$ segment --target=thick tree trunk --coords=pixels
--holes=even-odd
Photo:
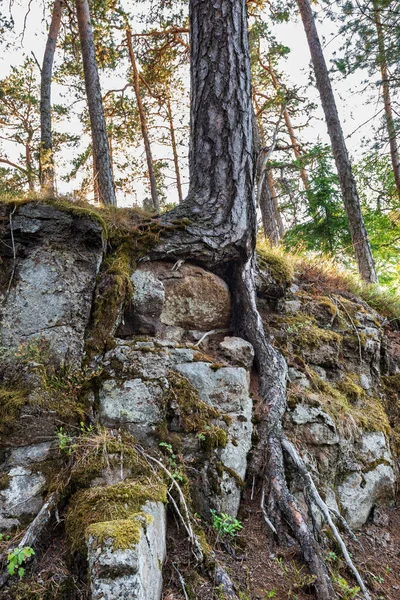
[[[93,149],[95,160],[100,201],[105,204],[116,205],[115,188],[112,173],[112,168],[103,108],[101,90],[96,61],[94,43],[89,9],[88,0],[75,0],[83,62],[86,92],[91,126]]]
[[[326,121],[339,178],[345,209],[347,214],[352,241],[360,275],[366,283],[376,283],[377,279],[374,262],[363,218],[355,182],[338,114],[334,96],[322,49],[309,0],[297,0],[298,5],[306,34],[310,51],[318,89]]]
[[[179,203],[183,202],[183,197],[181,179],[178,154],[175,133],[173,118],[171,107],[170,99],[169,94],[166,99],[166,104],[170,131],[171,143],[173,154],[175,173],[176,177],[176,181]]]
[[[377,33],[378,43],[378,56],[377,61],[380,69],[382,80],[382,91],[384,106],[387,132],[389,140],[391,159],[395,182],[398,195],[400,199],[400,170],[399,151],[392,105],[389,82],[389,74],[387,64],[383,25],[381,18],[379,4],[377,0],[373,0],[374,19]]]
[[[139,116],[147,163],[150,185],[152,204],[154,209],[157,214],[160,212],[160,207],[157,188],[157,185],[152,155],[146,117],[141,96],[139,78],[132,41],[132,35],[131,31],[128,27],[126,30],[126,36],[133,77],[133,84],[138,107]]]
[[[54,0],[52,16],[42,65],[41,76],[40,122],[41,126],[40,165],[40,176],[41,190],[45,197],[53,197],[55,193],[55,183],[52,133],[51,110],[51,85],[55,50],[59,33],[64,0]]]
[[[269,173],[264,178],[259,201],[264,233],[272,245],[278,245],[281,237],[277,217],[277,213],[270,186],[270,182]]]
[[[255,349],[263,406],[259,425],[260,443],[255,454],[253,465],[256,476],[269,485],[270,506],[275,507],[271,519],[288,523],[300,546],[305,559],[314,577],[319,600],[331,600],[336,596],[317,543],[287,486],[283,460],[282,418],[286,408],[286,387],[287,367],[284,359],[272,346],[265,335],[262,321],[257,309],[254,283],[256,218],[254,192],[254,154],[248,40],[245,0],[190,0],[192,98],[190,160],[191,185],[189,195],[185,202],[160,218],[164,224],[176,224],[178,216],[187,218],[188,223],[183,231],[168,227],[160,243],[150,254],[151,258],[185,259],[191,260],[223,275],[230,285],[233,299],[234,324],[237,333],[252,343]]]

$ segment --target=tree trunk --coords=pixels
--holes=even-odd
[[[64,0],[54,0],[52,16],[42,65],[41,76],[40,122],[41,126],[40,163],[40,176],[41,190],[45,197],[53,197],[55,193],[55,183],[52,135],[51,108],[51,87],[54,56],[60,28],[62,12]]]
[[[157,214],[160,212],[160,207],[158,195],[156,178],[149,137],[146,117],[141,96],[140,90],[139,75],[137,69],[135,57],[133,49],[131,29],[127,28],[126,31],[128,50],[132,68],[134,90],[135,92],[138,108],[141,128],[144,144],[150,183],[151,195],[153,208]]]
[[[394,175],[397,192],[400,199],[400,166],[398,144],[392,106],[389,82],[389,74],[387,65],[383,26],[381,18],[379,4],[377,0],[373,0],[374,19],[377,33],[378,43],[378,62],[380,69],[382,80],[382,91],[385,113],[386,125],[389,141],[392,166]]]
[[[310,51],[318,89],[326,121],[339,178],[344,204],[348,219],[352,242],[361,278],[367,283],[377,283],[377,278],[374,262],[363,218],[355,182],[338,114],[333,91],[309,0],[297,0]]]
[[[174,163],[176,178],[177,189],[178,193],[179,203],[183,202],[183,198],[181,180],[178,155],[175,134],[173,119],[169,94],[169,89],[168,94],[166,101],[167,110],[169,126],[170,130],[171,142],[173,154]]]
[[[250,67],[245,0],[190,0],[191,47],[191,88],[190,187],[188,198],[181,204],[161,217],[160,221],[168,225],[180,223],[176,217],[185,217],[187,222],[184,229],[167,227],[159,244],[148,254],[151,259],[163,258],[192,260],[224,276],[231,287],[235,330],[252,344],[255,350],[259,379],[259,389],[263,404],[259,426],[260,442],[255,454],[253,465],[254,473],[269,486],[270,506],[274,505],[273,520],[288,523],[297,539],[305,559],[313,575],[319,600],[330,600],[336,597],[326,567],[317,544],[287,485],[283,459],[282,417],[286,409],[286,388],[287,366],[281,354],[272,347],[264,332],[262,320],[257,310],[254,280],[255,260],[256,216],[254,192],[254,163],[253,126],[250,81]]]
[[[275,216],[278,228],[280,239],[285,235],[285,230],[282,219],[281,213],[279,209],[278,202],[278,198],[274,180],[271,170],[268,170],[267,176],[268,178],[269,189],[271,194],[272,201],[274,206]]]
[[[96,61],[94,43],[89,9],[88,0],[75,0],[83,62],[87,100],[88,104],[95,161],[100,201],[105,204],[116,205],[115,188],[112,173],[112,168],[103,108],[101,90]]]

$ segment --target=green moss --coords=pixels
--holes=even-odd
[[[360,386],[355,383],[357,376],[351,375],[346,375],[342,381],[337,384],[337,388],[350,402],[354,403],[364,398],[366,394],[364,390]]]
[[[382,431],[388,438],[392,432],[388,417],[382,404],[378,398],[374,397],[370,397],[365,394],[361,394],[356,400],[355,406],[340,388],[343,382],[341,382],[335,386],[323,380],[311,369],[307,367],[307,375],[312,382],[314,389],[319,393],[313,393],[307,392],[307,401],[318,405],[331,416],[339,430],[344,434],[353,431],[356,426],[366,431]],[[360,393],[358,387],[354,388],[348,381],[345,384],[345,389],[353,395]]]
[[[289,286],[292,283],[294,275],[294,271],[287,255],[279,248],[272,247],[263,241],[258,243],[256,251],[257,263],[260,269],[268,271],[277,283]]]
[[[394,392],[400,393],[400,373],[397,374],[389,376],[384,376],[382,377],[382,381],[386,390]]]
[[[153,521],[153,517],[143,512],[139,512],[128,519],[120,519],[109,521],[94,523],[87,527],[85,534],[86,540],[90,536],[95,538],[99,544],[110,543],[114,550],[127,549],[136,545],[140,540],[142,529]]]
[[[167,409],[172,406],[177,406],[180,420],[183,430],[187,433],[196,433],[206,449],[226,446],[228,439],[226,430],[211,421],[218,419],[225,420],[226,416],[217,409],[211,406],[200,399],[197,391],[191,383],[184,377],[176,373],[171,371],[168,377],[169,388],[165,395],[164,399]]]
[[[66,520],[66,530],[72,551],[85,552],[85,536],[88,528],[91,524],[132,519],[139,512],[146,501],[162,502],[166,503],[166,496],[167,488],[163,483],[155,482],[148,478],[140,481],[126,480],[110,486],[96,487],[78,491],[72,498]]]
[[[4,387],[0,387],[0,437],[6,433],[11,425],[12,425],[20,413],[22,407],[27,404],[27,392],[22,389],[8,389]]]
[[[89,485],[97,477],[101,476],[103,472],[111,467],[120,468],[122,463],[125,472],[129,470],[129,477],[143,477],[151,475],[151,470],[148,464],[136,450],[136,440],[128,433],[121,431],[117,437],[112,435],[108,429],[101,429],[89,435],[84,435],[77,439],[75,444],[74,459],[71,469],[70,477],[71,481],[75,486],[84,487]]]
[[[0,490],[3,490],[8,488],[10,483],[10,478],[8,474],[9,473],[1,473],[0,476]]]
[[[219,476],[222,476],[224,472],[227,473],[230,477],[234,479],[237,485],[241,489],[245,487],[245,482],[235,470],[231,468],[226,466],[224,463],[220,462],[219,461],[216,465],[216,469]]]
[[[314,348],[323,344],[340,345],[342,341],[342,336],[334,331],[328,329],[324,329],[317,326],[315,318],[301,314],[293,316],[276,317],[274,320],[274,325],[281,329],[283,327],[290,340],[297,346],[301,348]]]

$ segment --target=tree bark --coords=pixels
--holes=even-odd
[[[374,262],[362,214],[356,186],[338,114],[332,87],[325,61],[314,18],[309,0],[297,0],[309,47],[317,84],[326,121],[339,178],[345,209],[347,214],[352,242],[361,278],[367,283],[377,283],[377,278]]]
[[[116,205],[115,187],[113,179],[111,161],[102,101],[101,91],[95,55],[95,50],[89,9],[88,0],[75,0],[83,62],[86,92],[90,119],[93,148],[100,200],[104,204]]]
[[[286,408],[286,387],[287,367],[282,355],[272,347],[264,332],[262,320],[257,309],[254,279],[255,259],[256,215],[254,191],[254,162],[253,126],[250,83],[250,68],[245,0],[190,0],[192,105],[191,112],[190,169],[191,182],[188,199],[160,219],[163,224],[177,224],[177,217],[185,217],[187,223],[184,229],[166,228],[161,241],[149,254],[149,258],[189,259],[223,275],[231,287],[235,330],[252,344],[255,350],[259,379],[259,390],[263,400],[261,419],[259,425],[260,443],[253,463],[256,475],[270,484],[270,504],[276,508],[271,516],[275,521],[287,522],[295,535],[315,581],[319,600],[332,600],[335,595],[321,552],[287,485],[283,460],[282,437],[282,418]]]
[[[379,4],[377,0],[373,0],[374,21],[376,27],[378,43],[378,61],[382,79],[382,94],[384,103],[385,117],[390,149],[391,159],[397,193],[400,199],[400,169],[399,152],[392,106],[389,82],[389,74],[387,64],[383,25],[381,18]]]
[[[54,0],[52,16],[42,65],[41,76],[40,122],[41,126],[40,161],[40,176],[41,190],[45,197],[53,197],[55,193],[55,180],[52,135],[51,106],[51,86],[54,58],[56,46],[60,28],[64,0]]]
[[[127,44],[132,68],[133,80],[133,84],[138,107],[139,116],[145,151],[149,177],[152,202],[154,211],[158,214],[160,211],[160,207],[157,188],[157,185],[152,155],[146,117],[141,96],[140,89],[139,76],[136,63],[135,55],[133,49],[131,28],[126,28],[126,34]]]
[[[181,180],[178,154],[173,119],[169,94],[169,89],[168,94],[166,100],[167,111],[168,117],[173,155],[176,180],[179,202],[180,204],[183,200],[183,197]]]

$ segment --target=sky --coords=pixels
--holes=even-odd
[[[301,89],[301,93],[318,105],[316,115],[302,135],[309,143],[320,139],[327,144],[328,137],[317,90],[309,84],[309,73],[310,57],[305,35],[301,24],[298,20],[274,26],[275,35],[280,42],[292,48],[288,58],[282,61],[280,69],[286,73],[288,81]],[[21,47],[9,52],[4,52],[0,57],[0,72],[2,77],[6,76],[11,66],[22,64],[24,53],[34,55],[41,64],[46,38],[46,28],[43,22],[43,12],[41,0],[11,0],[13,17],[16,25],[16,30],[21,40]],[[350,153],[355,158],[359,157],[361,152],[361,140],[365,129],[361,129],[354,134],[349,135],[372,116],[373,107],[366,104],[366,98],[359,94],[350,94],[349,90],[358,86],[362,79],[362,74],[349,78],[345,81],[334,81],[334,88],[339,112]],[[339,42],[334,25],[324,15],[324,11],[319,11],[318,28],[321,38],[326,41],[324,50],[328,66],[334,51],[338,49]],[[116,73],[102,80],[102,92],[121,86],[122,79]],[[64,129],[72,133],[81,131],[76,118],[72,117],[63,124]],[[78,182],[66,183],[59,179],[58,188],[61,193],[67,193]],[[53,102],[60,101],[60,94],[66,90],[53,85]],[[165,155],[165,149],[154,147],[154,154],[160,158]],[[8,11],[9,0],[0,0],[1,11]],[[121,205],[132,204],[132,198],[118,198]],[[167,201],[176,201],[176,192],[171,188]],[[136,191],[136,200],[144,194],[143,186],[139,185]],[[7,150],[11,158],[16,150],[8,146]],[[183,168],[183,179],[187,181],[187,168]],[[25,34],[21,39],[25,21]],[[182,148],[183,157],[186,153],[186,148]],[[140,24],[136,24],[139,32]],[[68,154],[65,159],[69,159]]]

